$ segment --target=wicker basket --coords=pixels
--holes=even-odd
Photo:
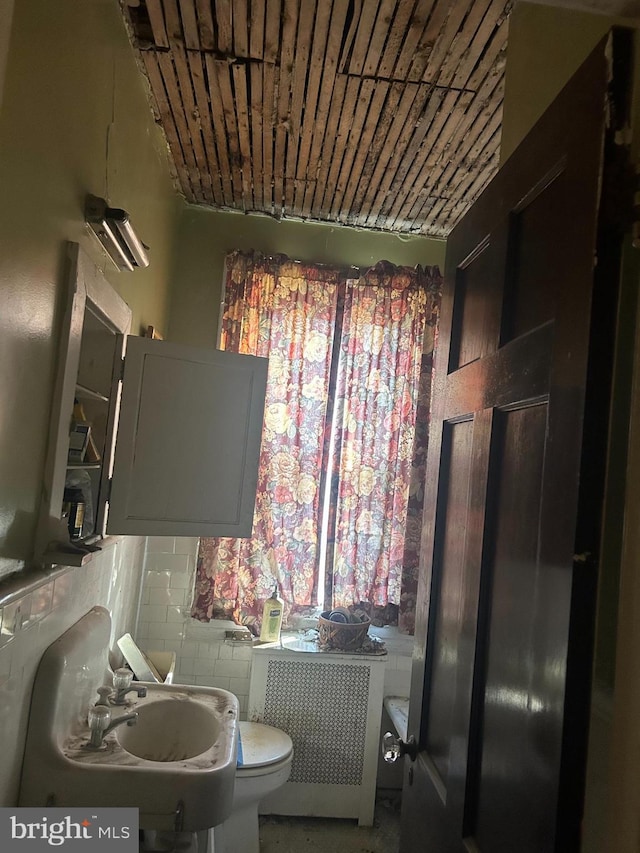
[[[346,651],[354,651],[361,648],[367,635],[371,622],[369,618],[362,622],[352,623],[344,623],[332,621],[327,618],[329,612],[325,611],[319,618],[318,625],[319,643],[322,648]]]

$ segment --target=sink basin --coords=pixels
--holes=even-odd
[[[124,725],[115,730],[117,741],[127,752],[149,761],[164,762],[183,761],[201,755],[209,750],[217,742],[221,729],[218,719],[203,705],[185,698],[181,693],[169,698],[161,698],[148,704],[143,704],[137,709],[139,714],[137,724],[131,727]]]
[[[96,688],[103,683],[107,667],[111,620],[107,611],[97,606],[46,650],[35,677],[19,800],[19,806],[138,807],[141,829],[200,831],[223,822],[231,812],[236,766],[238,699],[226,690],[173,684],[146,684],[147,696],[139,698],[132,692],[126,706],[112,707],[112,719],[135,710],[139,716],[135,726],[121,725],[109,732],[99,750],[88,747],[87,710],[96,700]]]

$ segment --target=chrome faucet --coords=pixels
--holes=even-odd
[[[90,739],[88,745],[92,748],[99,748],[102,746],[104,737],[111,731],[118,726],[126,723],[129,726],[135,725],[138,718],[138,712],[132,712],[111,720],[111,712],[108,706],[104,705],[95,705],[89,709],[88,718],[88,723],[90,731]]]
[[[114,694],[109,700],[112,705],[124,705],[126,700],[126,695],[130,692],[136,692],[139,698],[147,696],[147,688],[143,686],[137,686],[132,684],[133,674],[128,668],[120,668],[114,671],[113,682]]]

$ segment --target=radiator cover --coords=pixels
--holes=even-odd
[[[315,652],[299,652],[282,649],[254,649],[249,698],[249,717],[280,728],[291,736],[294,746],[291,776],[287,784],[261,802],[260,812],[270,814],[357,818],[361,825],[371,825],[373,820],[384,676],[385,657]]]

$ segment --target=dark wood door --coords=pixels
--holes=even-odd
[[[597,245],[607,118],[620,114],[610,86],[611,54],[606,40],[597,48],[449,238],[433,400],[409,729],[420,745],[415,761],[405,758],[401,852],[564,853],[578,851],[586,744],[597,549],[607,428],[608,394],[607,379],[616,305],[615,253]],[[612,36],[616,50],[628,51],[625,32]]]

